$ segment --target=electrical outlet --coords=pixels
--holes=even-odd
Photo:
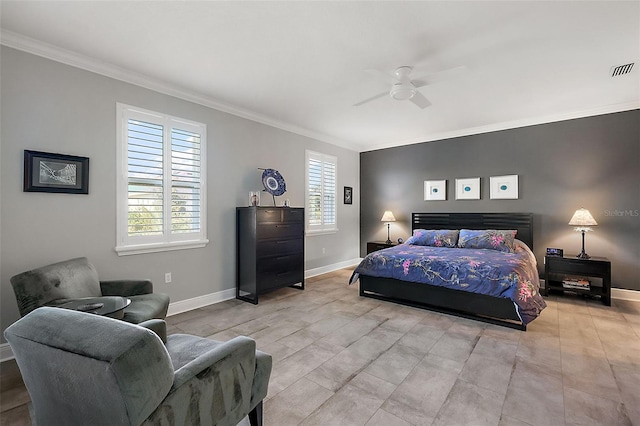
[[[172,277],[171,272],[167,272],[166,274],[165,272],[165,283],[171,283],[172,281]]]
[[[326,254],[326,250],[323,246],[322,250],[322,254]]]

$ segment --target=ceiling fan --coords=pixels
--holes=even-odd
[[[444,71],[432,74],[425,80],[413,80],[409,77],[414,67],[408,66],[400,66],[390,75],[378,70],[367,70],[365,71],[383,80],[388,83],[391,82],[391,89],[387,92],[383,92],[372,97],[368,98],[353,105],[354,106],[359,106],[389,95],[393,99],[401,101],[408,100],[420,108],[424,109],[432,104],[418,89],[441,79],[435,76],[439,77],[466,69],[466,67],[459,67]]]

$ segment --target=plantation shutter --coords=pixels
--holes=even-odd
[[[333,227],[336,223],[336,167],[335,162],[325,161],[323,165],[323,225]]]
[[[322,225],[322,216],[323,212],[322,207],[322,194],[323,196],[322,186],[323,182],[322,177],[322,162],[314,158],[310,158],[308,161],[309,172],[308,173],[308,205],[307,209],[308,213],[308,225],[317,227]]]
[[[171,232],[178,233],[200,232],[201,219],[200,209],[201,189],[200,181],[201,177],[201,169],[200,165],[201,159],[200,150],[201,136],[193,132],[173,128],[171,134]]]
[[[332,231],[337,229],[336,193],[337,183],[337,159],[334,157],[310,151],[307,151],[306,155],[307,159],[307,200],[306,204],[307,216],[307,231],[311,232]]]
[[[176,248],[190,248],[201,247],[206,244],[205,207],[205,165],[206,126],[201,124],[118,104],[118,114],[122,117],[118,148],[118,243],[115,250],[120,254],[133,254],[145,252],[169,250]]]
[[[163,196],[164,189],[163,166],[163,126],[139,120],[129,119],[127,129],[127,148],[128,170],[127,176],[128,200],[128,236],[163,235],[163,207],[164,203]]]

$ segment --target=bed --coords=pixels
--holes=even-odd
[[[526,330],[526,325],[536,318],[546,305],[539,291],[539,279],[533,248],[533,215],[529,213],[412,213],[412,237],[403,244],[367,255],[353,273],[350,283],[360,280],[360,295],[428,309],[518,329]]]

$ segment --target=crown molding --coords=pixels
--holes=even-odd
[[[434,141],[550,123],[632,110],[640,108],[640,100],[622,104],[616,104],[560,114],[516,120],[434,134],[428,136],[406,140],[389,142],[365,147],[358,143],[341,140],[263,115],[258,113],[221,102],[215,99],[158,79],[120,67],[10,31],[4,29],[0,31],[0,44],[71,66],[161,93],[272,127],[357,152],[364,152]]]
[[[640,100],[631,102],[611,105],[578,111],[546,116],[529,118],[498,123],[453,131],[434,134],[426,138],[419,138],[378,145],[374,147],[368,147],[360,152],[371,151],[428,142],[433,142],[448,139],[492,132],[532,126],[595,116],[640,109]]]
[[[289,132],[358,152],[361,148],[356,144],[341,140],[288,123],[248,110],[224,103],[212,98],[164,81],[114,65],[19,34],[2,28],[0,32],[0,44],[12,48],[101,75],[151,90],[210,108]]]

